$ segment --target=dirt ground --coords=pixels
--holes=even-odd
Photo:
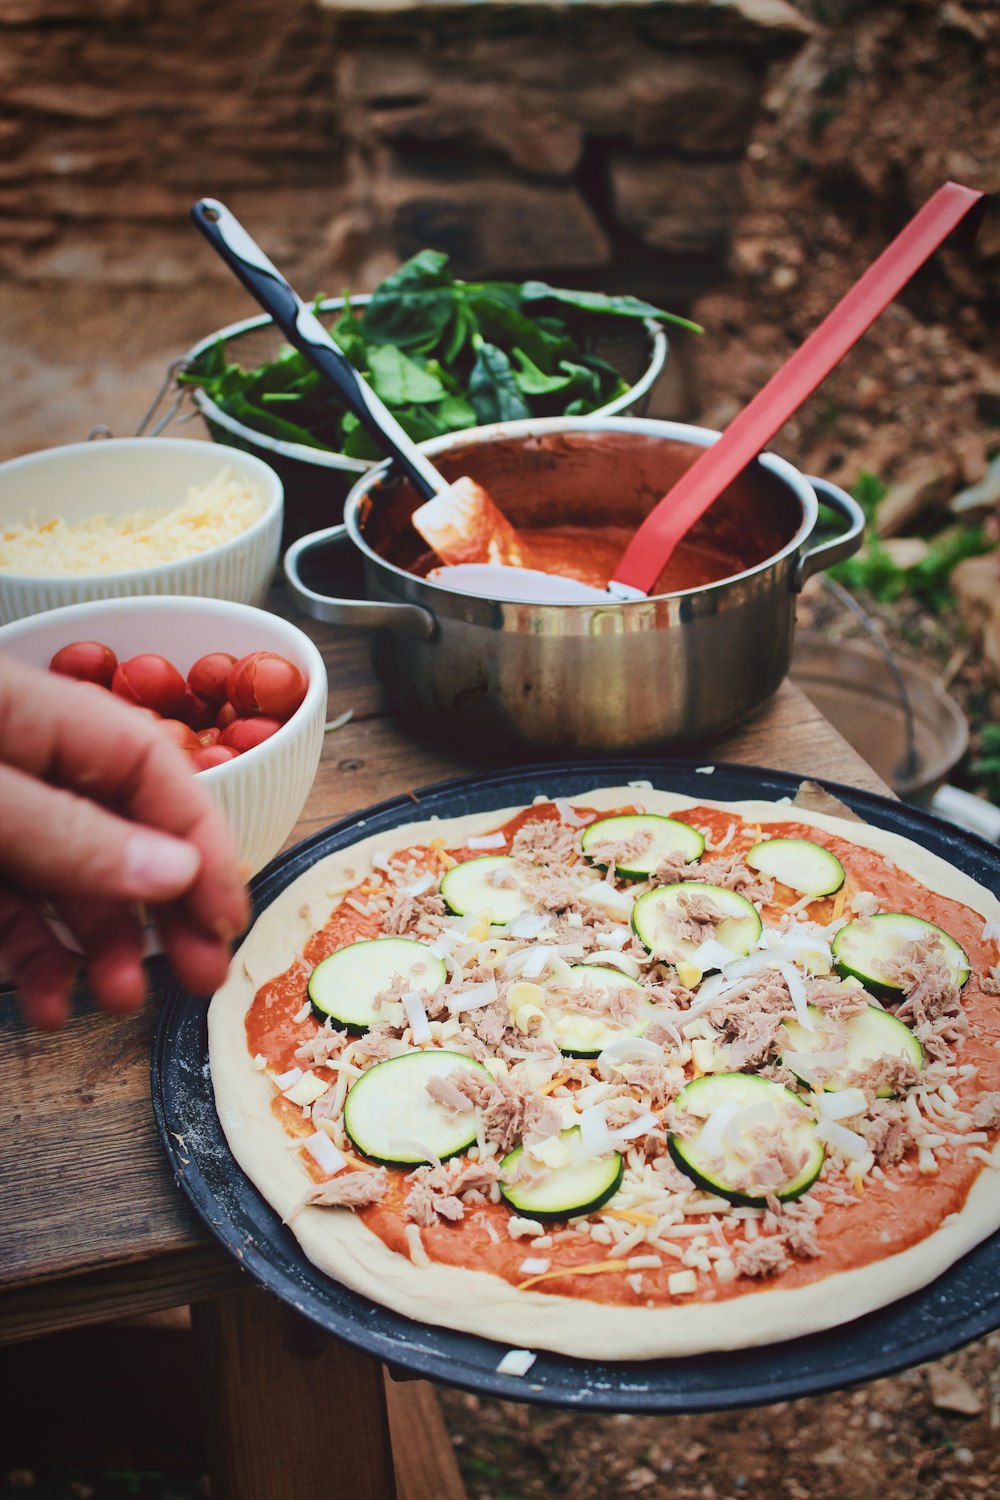
[[[708,334],[678,355],[677,369],[691,376],[686,395],[672,378],[673,413],[722,426],[885,245],[893,230],[947,177],[986,188],[1000,181],[1000,123],[995,109],[1000,66],[1000,18],[993,0],[893,0],[880,6],[814,0],[818,36],[775,84],[746,164],[746,204],[734,247],[731,281],[693,308]],[[891,1494],[933,1500],[1000,1495],[1000,1337],[993,1335],[940,1362],[857,1390],[740,1413],[662,1418],[580,1417],[444,1391],[441,1398],[471,1500],[600,1500],[634,1494],[661,1500],[860,1500]],[[1000,214],[994,211],[973,251],[947,250],[919,278],[772,446],[801,466],[849,486],[865,471],[890,485],[905,480],[917,463],[937,466],[944,494],[977,481],[1000,440],[1000,367],[995,337],[1000,300]],[[13,309],[7,336],[16,355],[8,427],[22,449],[80,436],[113,407],[122,433],[134,426],[166,362],[209,325],[243,313],[238,292],[227,308],[213,290],[210,307],[131,304],[127,316],[136,332],[134,360],[102,363],[102,351],[129,346],[122,324],[110,326],[100,307],[65,290],[50,306],[53,328],[75,327],[54,361],[30,336],[28,311]],[[208,1493],[205,1480],[188,1476],[17,1473],[0,1486],[1,1498],[191,1500]],[[964,643],[960,618],[932,621],[911,610],[906,619],[886,618],[916,653],[934,651],[938,666],[965,652],[952,678],[979,724],[996,717],[996,681]]]

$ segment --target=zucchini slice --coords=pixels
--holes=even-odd
[[[781,1022],[790,1046],[786,1064],[799,1080],[810,1087],[814,1086],[809,1067],[795,1061],[797,1056],[816,1060],[821,1067],[824,1053],[843,1051],[843,1061],[835,1066],[823,1083],[824,1092],[833,1092],[852,1087],[857,1076],[883,1057],[901,1057],[920,1071],[925,1064],[922,1045],[909,1027],[885,1010],[873,1005],[834,1024],[819,1007],[807,1006],[808,1012],[816,1028],[811,1032],[792,1019]],[[886,1083],[877,1090],[878,1097],[893,1097],[894,1090]]]
[[[769,1193],[783,1201],[799,1197],[817,1180],[825,1159],[825,1148],[816,1136],[816,1124],[809,1110],[791,1090],[757,1074],[707,1074],[687,1084],[677,1097],[676,1111],[704,1122],[692,1135],[668,1135],[668,1149],[676,1165],[699,1186],[743,1206],[764,1206]],[[800,1163],[794,1171],[775,1181],[773,1167],[780,1143],[782,1158],[791,1153]]]
[[[430,993],[447,980],[446,963],[420,941],[397,937],[383,937],[370,940],[360,940],[331,954],[315,967],[308,982],[308,993],[314,1015],[322,1022],[329,1018],[353,1032],[363,1032],[383,1019],[374,1005],[375,998],[389,987],[396,976],[403,977],[408,989]]]
[[[800,894],[818,897],[835,893],[844,884],[845,872],[840,860],[823,846],[813,841],[793,838],[776,838],[755,844],[746,854],[746,862],[754,869],[780,882]]]
[[[480,1069],[487,1079],[491,1076],[486,1068],[466,1055],[436,1048],[402,1054],[369,1068],[349,1089],[344,1106],[344,1127],[352,1142],[363,1155],[386,1165],[419,1165],[435,1157],[443,1160],[469,1147],[477,1140],[477,1109],[456,1113],[436,1101],[426,1088],[431,1077],[445,1077],[457,1067]]]
[[[598,868],[606,869],[607,865],[593,857],[591,851],[609,844],[624,844],[639,834],[651,834],[651,841],[646,849],[629,860],[628,865],[616,864],[616,873],[624,878],[639,879],[649,876],[670,853],[681,852],[687,863],[697,862],[704,851],[705,839],[697,830],[682,821],[661,815],[647,814],[613,816],[597,820],[585,829],[581,841],[582,850]]]
[[[634,905],[631,922],[634,931],[648,951],[656,957],[675,963],[679,960],[690,962],[698,946],[689,940],[672,936],[671,924],[684,918],[684,902],[681,898],[688,894],[708,897],[726,914],[716,927],[715,938],[736,957],[746,956],[758,943],[762,929],[760,917],[752,903],[732,890],[703,882],[690,881],[655,888],[639,896]]]
[[[911,942],[935,938],[943,945],[956,984],[963,986],[970,975],[970,962],[964,950],[950,935],[938,926],[912,915],[901,913],[883,913],[845,925],[836,935],[831,946],[835,967],[842,976],[858,978],[873,994],[899,997],[905,986],[889,976],[888,967]]]
[[[520,1214],[542,1221],[571,1218],[593,1212],[609,1201],[619,1189],[624,1171],[624,1160],[620,1154],[614,1153],[575,1165],[569,1160],[563,1165],[543,1169],[546,1175],[539,1177],[540,1164],[532,1161],[528,1182],[518,1183],[516,1173],[524,1152],[524,1146],[518,1146],[502,1159],[501,1166],[500,1192],[505,1201]],[[573,1137],[579,1137],[579,1126],[561,1132],[560,1144],[571,1146]]]
[[[518,871],[513,857],[506,855],[480,857],[457,864],[447,871],[440,883],[440,894],[451,911],[460,917],[490,911],[491,925],[502,926],[534,908],[533,904],[521,888],[517,879]],[[504,886],[493,881],[513,877],[516,884]]]
[[[634,989],[644,996],[643,986],[615,968],[593,964],[578,964],[571,968],[571,986],[561,985],[559,998],[546,996],[547,1021],[543,1034],[552,1040],[564,1055],[585,1058],[596,1057],[612,1042],[624,1036],[640,1036],[650,1023],[656,1007],[644,998],[634,1023],[627,1024],[573,1008],[572,991],[585,989],[611,991],[622,988]],[[567,988],[571,992],[564,998]]]

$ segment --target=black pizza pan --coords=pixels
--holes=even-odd
[[[327,1331],[379,1359],[400,1375],[431,1378],[480,1394],[586,1411],[652,1412],[721,1410],[805,1396],[870,1380],[936,1358],[1000,1326],[1000,1233],[995,1234],[925,1289],[855,1321],[817,1334],[785,1341],[776,1325],[773,1344],[696,1357],[626,1362],[584,1361],[540,1351],[525,1378],[500,1375],[496,1369],[508,1345],[416,1322],[350,1291],[312,1266],[289,1231],[241,1171],[229,1148],[215,1109],[207,1047],[206,1006],[175,984],[167,992],[159,1019],[152,1057],[152,1095],[157,1124],[175,1179],[209,1229],[257,1281]],[[420,818],[457,816],[528,803],[537,795],[574,796],[604,786],[640,781],[697,798],[728,800],[794,798],[802,777],[739,765],[698,766],[693,762],[627,758],[585,763],[528,767],[437,784],[414,795],[383,802],[318,833],[277,858],[252,882],[254,917],[316,861],[367,836]],[[838,784],[820,783],[868,822],[909,838],[947,860],[995,893],[1000,893],[1000,851],[918,809]]]

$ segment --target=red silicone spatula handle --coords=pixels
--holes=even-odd
[[[675,547],[706,509],[760,452],[846,354],[947,236],[978,209],[969,227],[974,232],[987,195],[949,181],[935,193],[808,338],[672,488],[640,526],[624,554],[612,582],[650,593]]]

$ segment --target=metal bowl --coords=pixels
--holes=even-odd
[[[341,518],[345,498],[354,484],[375,465],[369,462],[272,438],[255,431],[221,410],[199,387],[191,387],[193,399],[214,440],[251,452],[271,466],[281,478],[285,494],[285,543]],[[594,317],[583,320],[585,349],[612,364],[629,384],[629,390],[590,416],[605,417],[627,412],[638,417],[645,414],[655,384],[663,370],[668,351],[667,335],[656,322]],[[247,370],[275,357],[285,339],[269,316],[259,316],[220,328],[196,344],[184,356],[179,368],[189,366],[221,339],[226,345],[229,358]],[[330,329],[346,306],[343,297],[323,299],[317,312],[322,323]],[[350,297],[351,307],[362,308],[371,300],[367,294]]]

